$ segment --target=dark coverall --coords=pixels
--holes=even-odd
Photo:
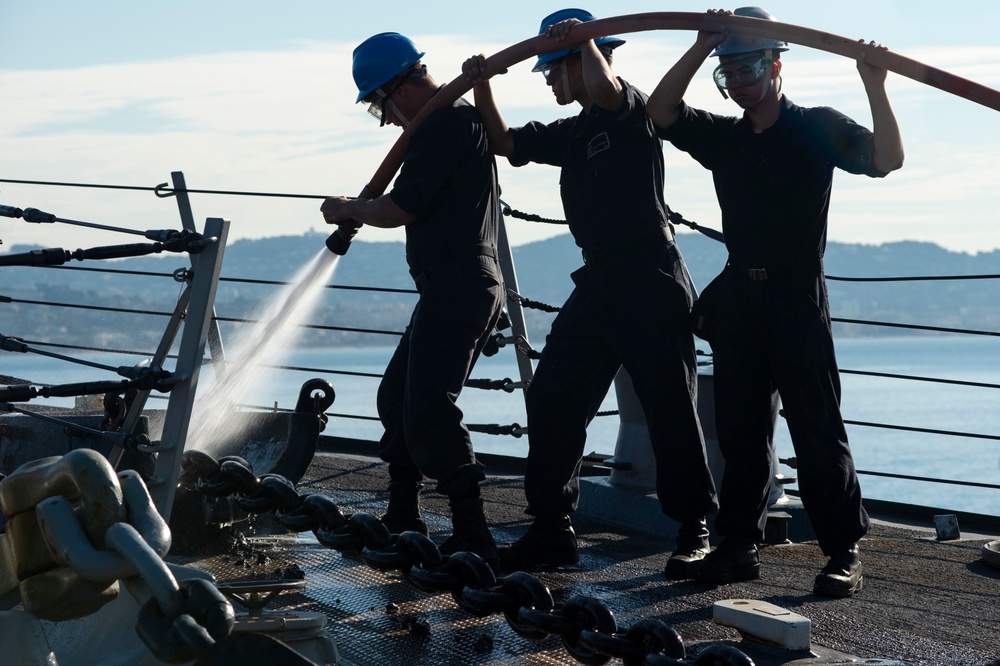
[[[525,477],[527,513],[536,516],[560,516],[575,510],[579,499],[579,476],[587,429],[621,366],[628,371],[645,414],[657,466],[656,487],[663,512],[681,523],[714,512],[717,506],[696,406],[697,376],[694,344],[688,323],[693,290],[686,267],[667,223],[663,198],[664,172],[662,145],[645,113],[646,95],[623,80],[625,107],[613,114],[593,105],[590,111],[546,125],[534,122],[514,131],[514,152],[510,160],[516,167],[532,161],[561,167],[561,196],[570,230],[583,252],[585,265],[572,274],[575,288],[554,321],[526,396],[529,448]]]
[[[723,536],[763,540],[772,467],[771,406],[775,392],[779,393],[796,455],[801,498],[825,554],[852,547],[868,530],[869,523],[840,410],[840,387],[823,266],[833,168],[878,178],[887,175],[873,165],[874,146],[872,133],[830,107],[802,108],[784,97],[778,122],[757,135],[746,118],[718,116],[682,105],[680,119],[659,135],[712,171],[729,258],[723,272],[704,289],[702,298],[715,322],[713,346],[716,423],[720,447],[726,462],[715,529]]]
[[[483,467],[475,458],[469,434],[456,401],[500,315],[505,291],[496,252],[500,214],[496,166],[478,110],[460,99],[454,105],[431,113],[410,139],[404,161],[390,195],[396,206],[420,219],[406,226],[407,262],[419,293],[411,318],[386,369],[377,396],[378,413],[385,430],[380,443],[380,457],[388,463],[391,481],[422,481],[424,476],[437,480],[437,491],[447,495],[460,494],[484,478]]]

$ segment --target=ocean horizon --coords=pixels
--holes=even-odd
[[[848,434],[858,471],[996,485],[1000,479],[1000,394],[995,388],[852,374],[848,370],[1000,385],[1000,340],[990,336],[904,336],[837,339],[837,350],[843,386],[842,410],[846,421],[873,425],[848,425]],[[375,392],[393,346],[293,349],[285,359],[269,359],[269,363],[300,368],[293,371],[262,368],[237,402],[263,408],[294,408],[302,384],[314,376],[331,382],[337,395],[325,434],[377,441],[382,428],[375,418]],[[1000,516],[1000,490],[884,477],[861,473],[862,491],[868,498]],[[115,378],[111,373],[31,354],[0,353],[0,373],[26,379],[35,384],[57,384]],[[466,388],[458,400],[467,424],[526,425],[522,392]],[[492,357],[483,356],[472,373],[472,379],[520,380],[513,350],[505,347]],[[588,430],[587,453],[614,454],[619,428],[618,416],[598,416]],[[476,452],[524,457],[527,451],[528,438],[471,433]],[[780,417],[774,439],[778,458],[785,459],[795,455],[784,422]],[[112,356],[91,354],[78,357],[114,367],[137,363],[135,357],[108,360]],[[201,399],[210,393],[213,381],[210,365],[202,371],[198,393]],[[601,406],[601,412],[618,410],[614,386]],[[30,408],[33,404],[70,405],[73,399],[36,400],[21,407]],[[155,408],[165,407],[164,395],[154,393],[148,405]],[[938,434],[896,429],[890,426],[947,432]],[[794,477],[796,471],[781,465],[780,472]],[[331,371],[376,375],[337,374]]]

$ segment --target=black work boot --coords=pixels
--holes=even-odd
[[[474,553],[487,562],[495,572],[498,568],[498,557],[496,544],[487,526],[479,486],[475,485],[472,489],[461,494],[449,497],[452,516],[453,532],[439,548],[442,554],[449,555],[462,551]]]
[[[683,523],[679,527],[676,540],[676,548],[666,561],[664,572],[665,578],[677,580],[689,578],[689,565],[693,562],[703,559],[710,551],[709,534],[706,519],[703,517]]]
[[[423,484],[416,481],[395,481],[391,480],[389,484],[389,500],[386,512],[381,521],[392,534],[397,534],[407,531],[415,531],[427,536],[428,529],[420,513],[420,490]]]
[[[501,571],[529,571],[535,569],[576,564],[579,560],[576,536],[568,516],[560,515],[557,516],[538,516],[522,537],[512,544],[507,545],[499,550]]]
[[[717,584],[755,579],[759,578],[760,561],[756,543],[751,539],[732,537],[726,537],[718,547],[703,558],[690,563],[688,567],[688,575],[696,581]]]
[[[863,577],[858,543],[847,549],[836,552],[830,557],[827,564],[816,577],[814,587],[814,593],[818,595],[843,598],[848,597],[861,590],[863,586]]]

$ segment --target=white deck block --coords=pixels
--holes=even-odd
[[[741,599],[731,599],[716,602],[713,606],[713,622],[734,628],[746,637],[791,650],[810,650],[810,619],[764,601]]]

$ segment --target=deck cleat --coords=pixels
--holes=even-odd
[[[325,665],[339,663],[340,659],[334,639],[324,635],[327,619],[322,613],[298,611],[269,611],[266,607],[284,592],[300,592],[306,588],[306,580],[275,580],[243,581],[220,582],[217,589],[236,605],[243,607],[245,612],[236,612],[232,635],[239,636],[258,634],[271,637],[310,661],[304,663]]]

